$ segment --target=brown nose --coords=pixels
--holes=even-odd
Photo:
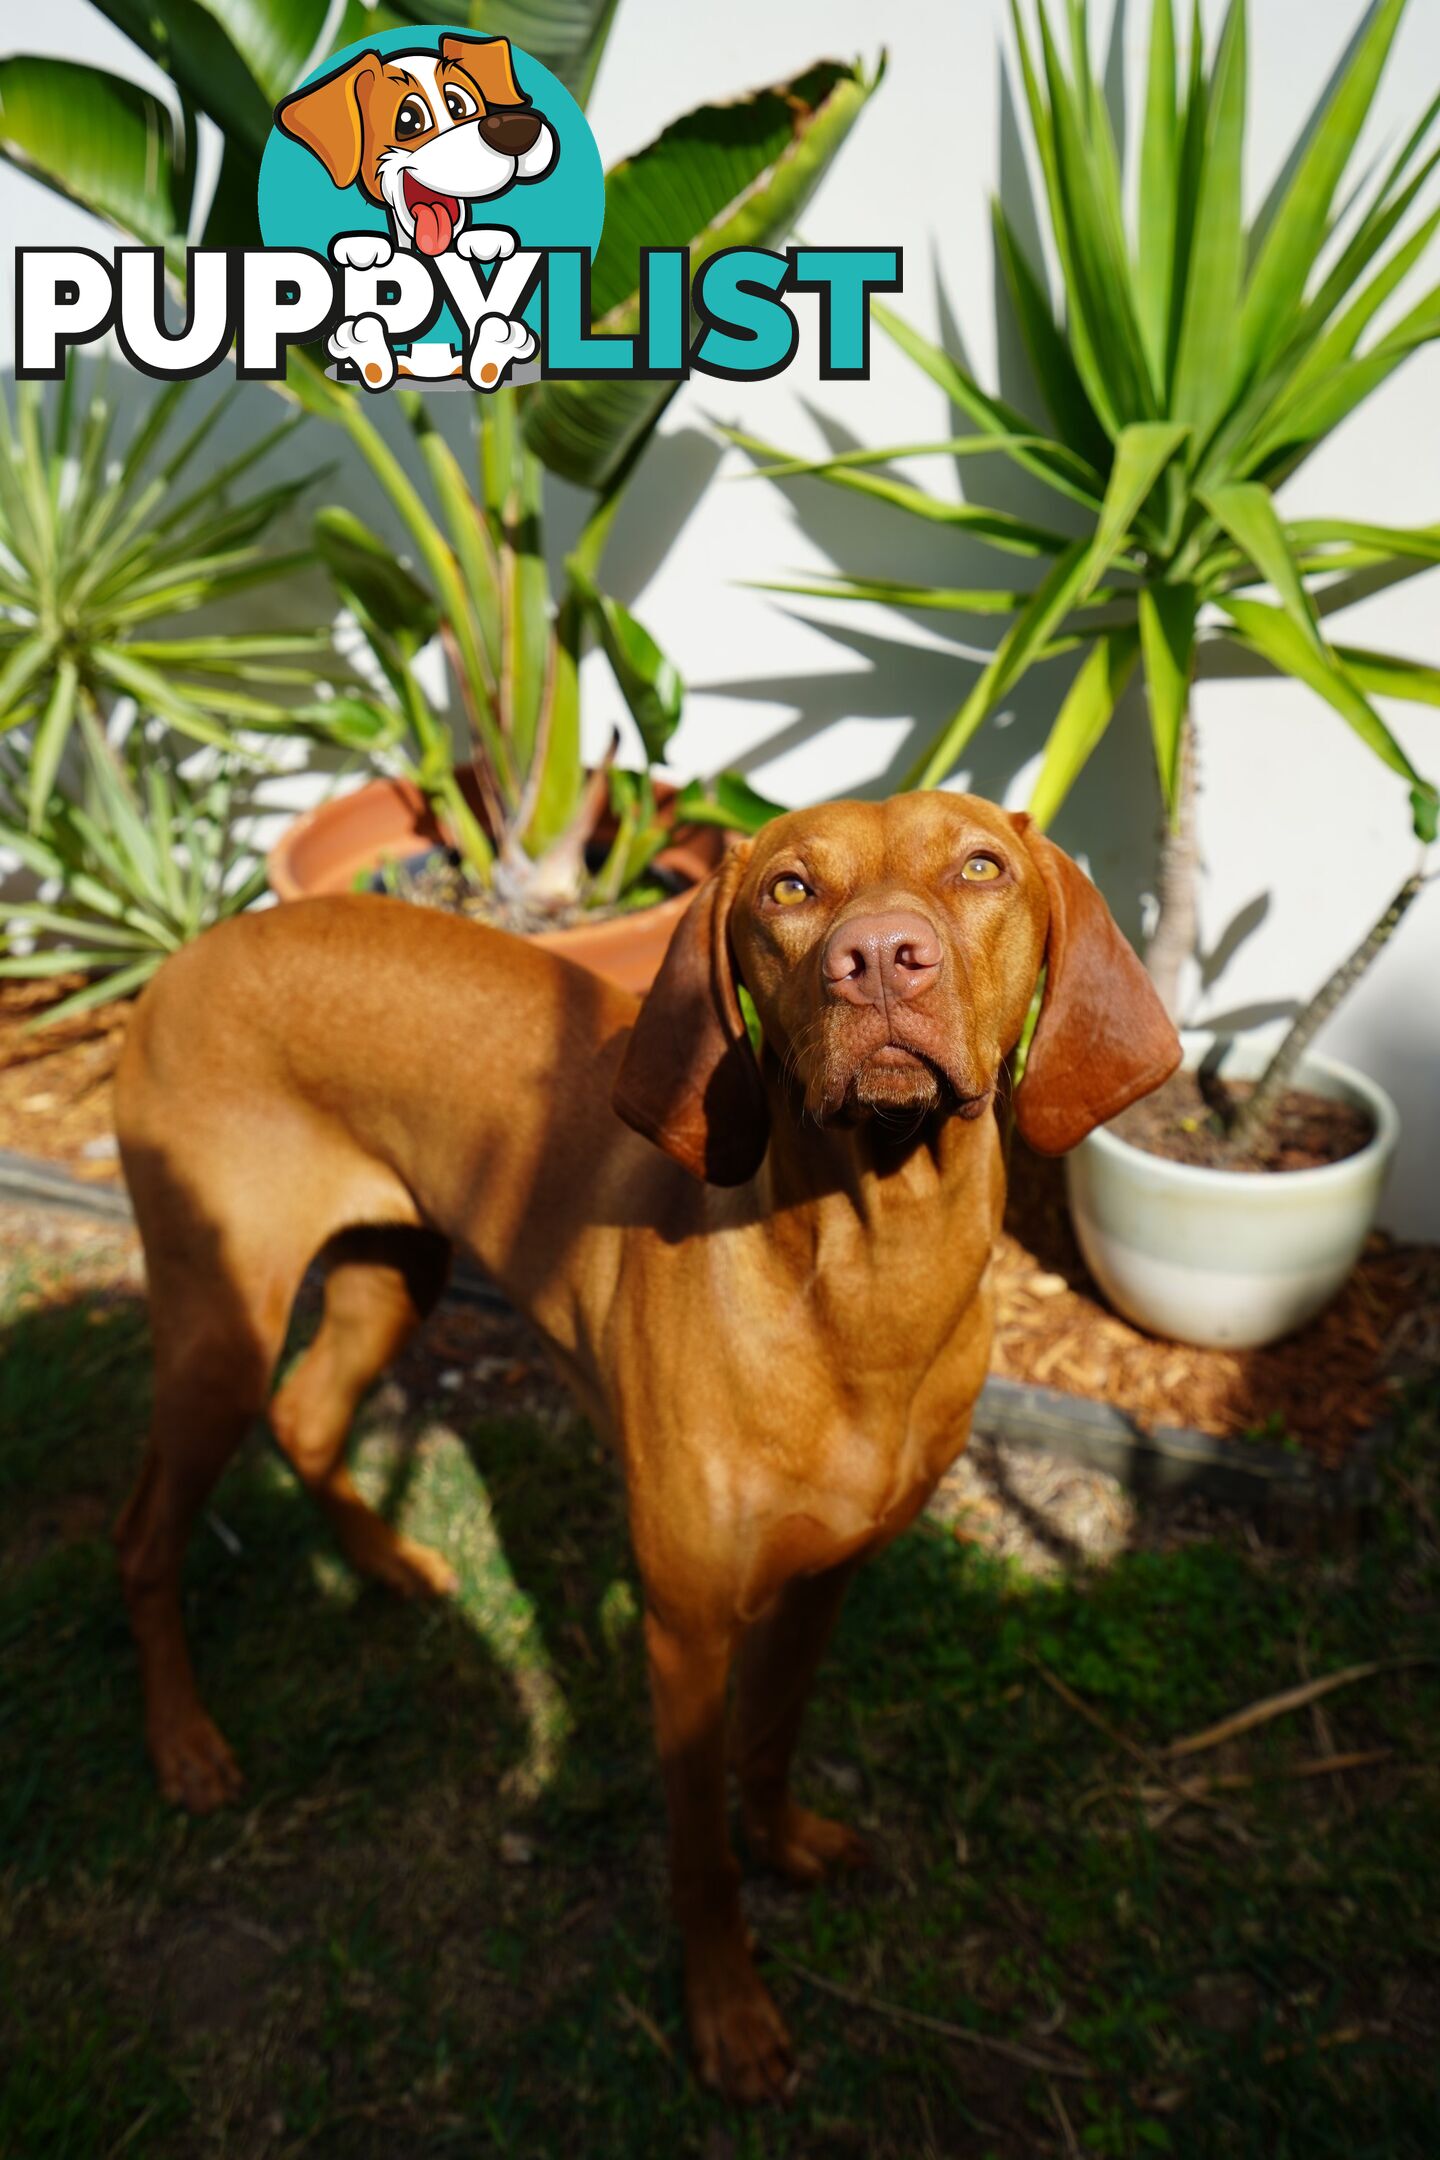
[[[518,157],[530,149],[538,138],[541,123],[538,117],[529,111],[517,110],[498,110],[485,113],[479,122],[479,132],[488,145],[503,154]]]
[[[939,938],[932,924],[917,912],[891,911],[849,918],[833,932],[824,950],[823,971],[828,989],[834,995],[860,1005],[883,1006],[892,1001],[908,1000],[923,992],[938,975],[942,956]]]

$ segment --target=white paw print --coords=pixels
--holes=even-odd
[[[538,349],[538,339],[524,322],[496,313],[480,316],[466,358],[466,374],[473,387],[482,391],[493,391],[501,385],[511,364],[529,359]]]
[[[384,268],[393,259],[394,250],[390,237],[374,231],[340,235],[331,240],[329,252],[333,260],[342,267],[361,271]]]
[[[508,260],[517,250],[517,236],[510,229],[479,226],[462,230],[454,242],[455,252],[472,261],[487,263]]]
[[[342,364],[351,362],[366,390],[376,392],[387,389],[395,377],[395,362],[381,318],[374,314],[366,314],[338,324],[328,340],[328,349],[332,357]]]

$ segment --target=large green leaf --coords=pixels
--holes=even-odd
[[[68,61],[20,55],[0,61],[0,150],[21,168],[146,244],[173,248],[186,232],[193,178],[187,146],[178,138],[167,105],[126,79]]]
[[[1370,109],[1406,0],[1376,0],[1367,28],[1312,135],[1287,192],[1272,221],[1247,285],[1238,328],[1239,372],[1244,377],[1285,338],[1291,314],[1302,297],[1309,274],[1327,234],[1332,200]],[[1225,322],[1226,337],[1236,335],[1233,323]]]
[[[1091,403],[1113,436],[1127,423],[1153,416],[1157,405],[1136,313],[1117,192],[1108,185],[1110,163],[1091,131],[1103,123],[1103,100],[1080,99],[1066,77],[1043,6],[1039,17],[1054,146],[1054,184],[1050,196],[1052,219],[1067,271],[1071,334],[1076,360]]]
[[[607,175],[605,230],[592,273],[592,328],[602,333],[633,331],[639,318],[639,252],[642,247],[689,246],[692,274],[712,255],[729,246],[770,246],[791,230],[880,77],[827,61],[792,82],[725,105],[707,106],[674,123],[651,145]],[[526,399],[525,438],[549,469],[580,484],[600,489],[614,482],[658,420],[676,385],[672,382],[556,381],[539,384]]]
[[[983,391],[963,365],[939,345],[926,338],[879,300],[872,302],[872,319],[945,393],[952,403],[969,417],[1013,462],[1054,488],[1089,504],[1094,500],[1091,480],[1076,483],[1076,459],[1091,472],[1089,459],[1073,447],[1035,436],[1032,421],[1002,400]]]
[[[908,789],[938,786],[952,771],[964,747],[1006,693],[1046,648],[1056,627],[1078,603],[1089,579],[1092,548],[1087,541],[1077,541],[1067,549],[1025,604],[966,699],[942,731],[937,741],[914,762],[901,784]]]
[[[1146,97],[1141,144],[1138,242],[1136,272],[1138,317],[1152,376],[1158,385],[1166,384],[1173,278],[1176,256],[1176,219],[1181,147],[1180,119],[1177,107],[1175,38],[1172,0],[1153,0]]]
[[[552,70],[583,105],[589,97],[619,0],[472,0],[469,13],[472,28],[485,35],[504,35]],[[434,14],[433,0],[414,0],[421,21]]]
[[[1242,197],[1247,55],[1245,0],[1231,0],[1210,84],[1194,222],[1171,401],[1172,412],[1196,424],[1197,444],[1225,407],[1235,374],[1235,322],[1245,258]]]
[[[1147,698],[1156,765],[1168,814],[1173,820],[1178,813],[1183,731],[1188,706],[1195,645],[1197,604],[1195,588],[1181,585],[1158,585],[1142,589],[1138,607],[1140,635],[1144,658]]]
[[[592,618],[612,671],[642,739],[647,757],[652,763],[663,760],[667,746],[681,717],[685,687],[677,669],[634,615],[614,599],[591,588],[589,596]]]
[[[223,27],[220,7],[207,7],[202,0],[94,0],[100,11],[168,74],[189,107],[207,112],[224,134],[227,146],[242,145],[257,161],[270,131],[273,105],[281,92],[269,95]],[[302,20],[315,12],[316,0],[300,0],[293,13]],[[279,3],[272,12],[293,12]],[[255,225],[255,207],[252,199],[251,216]],[[294,76],[283,88],[293,87]]]
[[[1440,706],[1440,669],[1374,650],[1337,644],[1333,649],[1334,657],[1366,694],[1391,696],[1407,701]]]
[[[1016,236],[998,197],[992,199],[992,218],[997,252],[1037,386],[1063,443],[1082,446],[1084,458],[1091,465],[1104,462],[1109,451],[1105,433],[1087,395],[1068,344],[1054,318],[1050,296]],[[1003,436],[974,438],[1004,450],[1013,439]],[[1046,448],[1045,438],[1030,437],[1023,447]],[[963,439],[954,448],[964,449]]]
[[[1433,805],[1436,790],[1415,767],[1353,678],[1339,662],[1307,638],[1287,614],[1266,604],[1228,596],[1221,604],[1245,643],[1279,671],[1307,684],[1338,712],[1364,743],[1392,769],[1411,782],[1418,830],[1426,805]]]
[[[1134,668],[1138,642],[1135,629],[1118,628],[1097,638],[1062,704],[1047,741],[1028,808],[1033,820],[1043,828],[1051,822],[1108,726]]]
[[[439,614],[432,598],[388,548],[347,508],[332,506],[317,511],[313,523],[317,551],[346,601],[413,653],[433,635]]]
[[[195,0],[222,28],[271,107],[296,86],[325,26],[330,0]],[[174,5],[174,0],[158,0],[159,12],[166,16]]]
[[[1257,483],[1245,482],[1202,492],[1199,500],[1256,566],[1275,591],[1296,630],[1310,642],[1321,659],[1324,655],[1313,600],[1300,575],[1291,546],[1269,490]]]
[[[739,773],[723,772],[708,780],[692,782],[678,794],[673,808],[676,826],[692,823],[715,825],[745,834],[755,834],[776,817],[785,814],[785,806],[764,797]]]
[[[1114,461],[1096,532],[1094,546],[1097,578],[1120,550],[1164,470],[1186,440],[1191,430],[1183,423],[1140,422],[1124,428],[1117,440]]]
[[[1066,536],[980,504],[951,502],[932,495],[908,482],[831,460],[817,461],[817,473],[831,482],[934,523],[964,529],[1007,552],[1030,556],[1060,554],[1068,544]],[[768,459],[795,464],[772,446],[735,428],[721,428],[720,432],[739,447]]]

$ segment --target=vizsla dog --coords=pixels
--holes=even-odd
[[[638,1568],[692,2037],[702,2076],[741,2100],[783,2096],[794,2077],[790,2039],[751,1959],[726,1821],[726,1693],[738,1668],[731,1752],[750,1851],[805,1884],[865,1856],[857,1836],[795,1802],[787,1782],[803,1704],[853,1570],[910,1524],[965,1443],[989,1355],[1004,1168],[994,1097],[1044,966],[1045,993],[1014,1109],[1021,1134],[1044,1152],[1062,1152],[1173,1071],[1180,1046],[1145,976],[1092,883],[1024,818],[962,794],[924,793],[789,813],[734,850],[696,896],[644,1005],[534,945],[461,919],[362,895],[314,900],[225,923],[168,963],[138,1007],[118,1073],[118,1130],[150,1273],[157,1384],[149,1452],[116,1534],[144,1680],[147,1736],[165,1794],[203,1811],[236,1793],[240,1773],[197,1694],[180,1618],[181,1553],[196,1512],[267,1394],[297,1283],[318,1253],[329,1263],[322,1328],[269,1409],[275,1436],[358,1567],[405,1591],[445,1591],[450,1570],[365,1507],[342,1463],[358,1401],[438,1297],[452,1247],[463,1245],[538,1327],[582,1406],[622,1462]],[[744,984],[764,1026],[757,1056],[736,993]]]

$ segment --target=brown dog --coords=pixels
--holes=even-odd
[[[992,1335],[991,1257],[1005,1186],[994,1094],[1044,963],[1046,991],[1015,1108],[1021,1133],[1046,1152],[1063,1151],[1171,1072],[1180,1048],[1147,979],[1091,882],[1026,820],[969,797],[932,793],[789,813],[733,852],[695,898],[645,1005],[516,938],[377,897],[322,899],[226,923],[168,963],[139,1006],[118,1074],[118,1130],[150,1272],[157,1389],[149,1453],[117,1534],[145,1684],[147,1735],[165,1794],[205,1810],[237,1790],[238,1770],[196,1694],[178,1606],[182,1550],[196,1510],[266,1396],[298,1280],[322,1248],[330,1264],[322,1329],[270,1408],[275,1434],[356,1564],[404,1590],[445,1589],[450,1571],[367,1509],[343,1469],[345,1434],[362,1395],[437,1298],[452,1245],[463,1245],[540,1328],[583,1407],[624,1464],[671,1831],[672,1880],[694,2044],[703,2077],[744,2100],[783,2094],[793,2078],[790,2040],[750,1957],[726,1826],[724,1705],[732,1661],[739,1664],[733,1757],[751,1849],[802,1883],[864,1856],[857,1837],[792,1800],[787,1778],[803,1704],[851,1571],[911,1522],[965,1442]],[[765,1030],[754,1055],[736,984],[746,985]]]

